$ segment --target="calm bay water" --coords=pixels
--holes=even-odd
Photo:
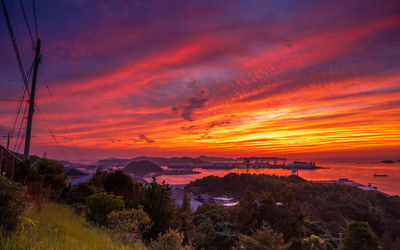
[[[346,178],[367,186],[370,182],[373,186],[377,186],[380,191],[393,195],[400,195],[400,161],[393,164],[388,164],[377,162],[339,162],[319,161],[317,165],[327,168],[312,170],[299,170],[299,176],[307,180],[321,181],[322,180],[336,180],[339,178]],[[200,174],[180,175],[162,175],[157,177],[157,182],[161,183],[164,181],[168,184],[186,184],[192,181],[206,176],[213,175],[222,177],[229,173],[246,173],[246,169],[217,170],[195,169],[193,170],[201,172]],[[287,176],[291,174],[291,170],[275,169],[250,169],[248,173],[257,174],[273,174]],[[374,173],[381,174],[387,174],[387,177],[374,177]],[[150,181],[151,177],[146,179]]]

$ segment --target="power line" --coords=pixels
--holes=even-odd
[[[22,144],[23,140],[23,136],[20,137],[24,122],[25,117],[27,110],[28,102],[26,102],[25,105],[24,109],[24,113],[21,119],[19,128],[18,132],[14,146],[14,150],[18,150],[16,151],[19,152],[19,150]],[[12,135],[13,135],[14,129],[14,127],[11,134]],[[15,124],[14,125],[15,127]]]
[[[22,103],[25,97],[25,93],[27,93],[26,88],[23,88],[22,91],[20,99],[21,101],[18,106],[17,111],[16,117],[14,121],[13,128],[11,134],[13,136],[17,122],[20,112],[22,105]],[[31,79],[30,78],[33,67],[33,64],[32,64],[28,73],[28,78],[27,80]],[[24,114],[25,116],[25,112],[24,110]],[[23,121],[23,118],[22,119]]]
[[[45,76],[44,75],[43,71],[39,69],[41,76],[46,86],[48,92],[52,100],[52,102],[62,122],[64,127],[68,134],[68,136],[71,142],[75,152],[79,160],[81,160],[80,154],[79,153],[76,147],[76,145],[73,139],[70,131],[67,126],[62,114],[62,113],[59,108],[51,91]]]
[[[39,39],[38,30],[37,17],[36,13],[36,9],[35,0],[32,0],[33,11],[34,19],[35,29],[36,35],[36,39]]]
[[[47,121],[41,113],[38,107],[36,107],[36,109],[43,123],[46,127],[50,134],[54,140],[59,150],[63,155],[66,160],[69,161],[68,157],[66,155],[62,149],[54,133],[49,126]]]
[[[25,73],[18,47],[14,32],[11,24],[7,9],[4,0],[1,0],[1,2],[8,29],[12,42],[17,59],[20,71],[21,74],[24,81],[25,87],[29,94],[29,88],[27,79]]]
[[[20,102],[25,100],[23,99],[14,99],[4,98],[0,98],[0,101],[11,102]]]
[[[2,81],[1,80],[0,84],[7,84],[13,82],[22,80],[22,78],[17,78],[19,79],[14,79]]]
[[[19,0],[20,6],[22,10],[23,15],[25,22],[28,32],[29,35],[32,43],[32,48],[36,47],[35,46],[34,40],[32,34],[31,28],[30,27],[29,22],[26,15],[25,9],[23,3],[23,1],[21,0]]]

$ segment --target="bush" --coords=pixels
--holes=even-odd
[[[45,198],[58,199],[62,191],[66,186],[65,182],[66,178],[63,173],[64,173],[64,169],[63,165],[58,162],[53,160],[43,159],[35,159],[31,158],[28,160],[24,160],[16,164],[15,171],[14,179],[15,181],[27,186],[29,194],[32,198]],[[48,193],[48,197],[43,197],[43,193]]]
[[[304,249],[315,250],[327,250],[327,245],[325,241],[319,237],[313,234],[311,236],[302,240],[302,244]]]
[[[270,249],[283,250],[288,249],[290,244],[285,244],[283,239],[282,234],[274,232],[270,227],[264,225],[251,236],[246,235],[242,234],[239,237],[239,249],[246,249],[250,250],[263,249]],[[309,248],[304,248],[307,249]]]
[[[116,235],[125,242],[131,242],[134,240],[141,240],[142,234],[150,229],[151,225],[151,220],[147,213],[140,209],[125,209],[118,211],[113,211],[107,216],[108,220],[109,226]]]
[[[87,208],[86,213],[86,219],[100,226],[107,226],[108,224],[107,216],[110,212],[124,208],[124,203],[121,197],[112,195],[113,194],[108,194],[103,192],[99,192],[90,196],[86,199],[86,204]]]
[[[104,178],[103,182],[103,186],[106,192],[121,196],[126,197],[130,194],[132,190],[134,185],[133,181],[131,177],[125,174],[120,170],[110,173],[108,173]]]
[[[71,187],[71,189],[66,193],[65,198],[66,201],[71,204],[78,203],[85,204],[87,198],[91,195],[95,193],[95,188],[91,186],[87,183],[80,183],[79,185]]]
[[[151,242],[149,249],[160,250],[176,250],[183,249],[182,244],[184,238],[183,234],[175,230],[168,230],[167,232],[163,234],[161,232],[158,236],[158,237],[157,241],[155,241]]]
[[[379,249],[379,242],[377,236],[371,230],[368,224],[364,222],[352,222],[346,230],[342,249],[345,250],[351,250],[360,249],[371,250],[375,250]]]
[[[8,179],[0,175],[0,230],[9,231],[14,230],[20,221],[22,214],[27,205],[27,201],[24,188],[20,184],[9,181]]]

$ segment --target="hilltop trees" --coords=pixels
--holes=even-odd
[[[222,205],[205,203],[199,206],[194,215],[192,222],[195,230],[193,238],[193,243],[198,249],[202,248],[209,249],[229,249],[234,246],[234,245],[237,240],[237,233],[232,223],[228,220],[229,214]]]
[[[282,239],[282,234],[277,233],[267,225],[264,225],[250,236],[242,234],[239,237],[239,241],[238,245],[239,249],[254,250],[264,249],[267,250],[285,250],[289,248],[290,244],[285,243],[283,237]],[[305,248],[308,249],[313,249],[311,248]]]
[[[377,237],[371,230],[368,224],[364,222],[352,222],[346,230],[342,250],[357,250],[361,249],[370,250],[375,250],[379,249],[379,242]]]
[[[266,223],[275,233],[281,233],[285,243],[290,243],[289,249],[334,249],[339,247],[338,233],[346,228],[353,221],[363,221],[368,223],[370,230],[374,232],[375,237],[370,236],[371,242],[370,246],[375,246],[374,240],[381,236],[381,245],[386,247],[396,245],[395,241],[400,233],[400,196],[387,197],[378,192],[367,192],[354,187],[336,184],[315,184],[307,182],[296,176],[285,177],[264,175],[229,174],[223,177],[210,176],[193,182],[186,187],[187,191],[195,193],[207,193],[215,196],[228,195],[239,199],[239,205],[224,210],[229,211],[226,221],[232,224],[235,232],[251,237]],[[357,238],[351,237],[349,242],[357,242]]]
[[[179,213],[179,209],[175,206],[174,201],[170,198],[169,194],[170,190],[167,185],[161,185],[156,183],[154,179],[150,186],[144,190],[144,195],[143,208],[145,212],[147,212],[151,219],[153,224],[151,228],[148,232],[144,233],[144,239],[156,239],[159,233],[165,233],[169,229],[176,229],[180,227]]]

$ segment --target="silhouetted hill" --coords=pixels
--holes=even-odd
[[[213,157],[203,156],[203,155],[196,158],[196,159],[200,160],[204,162],[221,162],[231,161],[235,160],[231,158],[219,157]]]
[[[143,176],[150,173],[161,172],[162,172],[162,168],[150,161],[146,160],[142,161],[133,161],[128,164],[124,169],[123,167],[123,171],[128,174],[132,174],[136,175]]]
[[[136,157],[130,160],[133,161],[146,161],[146,160],[154,163],[155,164],[160,165],[158,166],[163,166],[167,165],[167,158],[158,157],[154,157],[140,156],[141,157]]]
[[[123,166],[127,166],[131,160],[129,159],[125,159],[111,158],[107,158],[109,159],[104,159],[97,161],[95,165],[103,165],[109,167]]]
[[[130,163],[134,161],[136,162],[143,161],[149,161],[159,166],[165,166],[169,164],[178,164],[182,165],[186,164],[191,165],[197,165],[201,164],[208,163],[208,161],[199,159],[198,158],[184,157],[173,157],[169,158],[157,157],[139,156],[141,157],[137,157],[130,159],[124,159],[112,158],[99,160],[94,164],[96,165],[100,165],[108,167],[113,167],[120,166],[124,167],[128,165]],[[226,159],[224,158],[216,157],[212,157],[212,159]],[[205,160],[208,157],[204,156],[203,156]]]
[[[167,162],[169,163],[167,164],[191,164],[189,165],[196,164],[201,164],[208,163],[199,159],[188,157],[170,157],[172,158],[168,158]]]

